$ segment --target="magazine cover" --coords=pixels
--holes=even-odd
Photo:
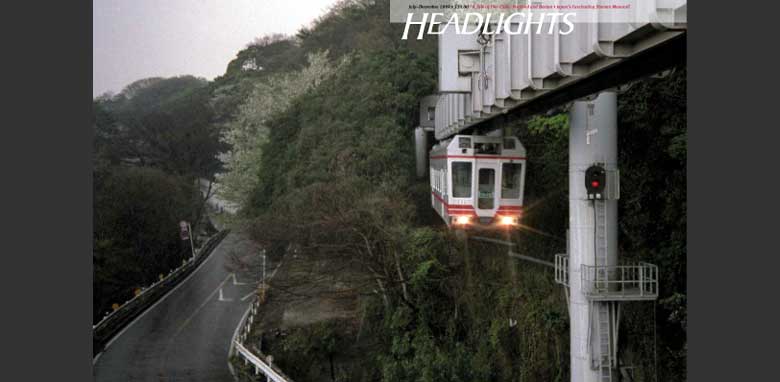
[[[686,168],[687,153],[686,68],[687,0],[170,0],[93,0],[93,296],[92,311],[93,375],[95,381],[325,381],[585,381],[687,381]]]

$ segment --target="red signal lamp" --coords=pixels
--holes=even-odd
[[[606,183],[606,169],[600,164],[595,164],[588,168],[585,173],[585,185],[587,193],[587,199],[604,199],[604,187]]]

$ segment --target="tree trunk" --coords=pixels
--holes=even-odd
[[[397,272],[401,283],[402,291],[403,298],[407,301],[410,301],[408,295],[406,281],[402,272],[402,270],[400,264],[400,258],[397,252],[394,249],[393,253]]]
[[[376,281],[380,289],[385,307],[386,310],[389,309],[389,299],[388,299],[386,290],[383,283],[382,282],[379,278],[375,278]]]
[[[211,195],[213,182],[210,180],[208,180],[208,188],[206,194],[200,203],[196,212],[195,218],[192,224],[193,226],[197,226],[197,225],[200,220],[202,216],[203,211],[208,199]],[[195,180],[195,186],[196,184],[195,190],[198,196],[201,197],[200,184],[200,178],[196,177]],[[194,228],[193,231],[197,231]]]

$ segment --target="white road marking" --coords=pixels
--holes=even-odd
[[[230,274],[232,275],[233,281],[233,285],[249,285],[249,283],[238,282],[235,273]]]
[[[234,300],[231,298],[224,298],[223,293],[223,292],[222,288],[219,288],[219,301],[230,302]]]
[[[190,316],[185,319],[174,334],[170,338],[167,345],[165,346],[164,353],[162,359],[162,365],[164,365],[167,359],[168,349],[173,343],[175,339],[184,329],[190,322],[207,304],[214,296],[219,291],[221,299],[222,287],[230,278],[230,273],[225,278],[217,287]]]
[[[194,317],[211,299],[218,291],[220,294],[221,299],[222,287],[229,279],[230,275],[228,275],[217,287],[203,302],[182,324],[174,335],[171,339],[171,342],[179,334]]]
[[[281,266],[283,262],[284,258],[282,258],[280,262],[272,273],[269,277],[268,280],[270,281],[274,276]]]
[[[255,291],[253,291],[251,292],[245,296],[240,299],[241,301],[245,301],[248,298],[254,295],[255,293]]]
[[[101,352],[97,354],[93,359],[93,366],[95,365],[100,357],[103,353]]]

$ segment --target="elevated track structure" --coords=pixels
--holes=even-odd
[[[437,141],[446,141],[461,135],[507,136],[506,125],[512,121],[571,103],[569,137],[569,236],[567,253],[555,257],[555,281],[564,287],[569,302],[571,382],[609,382],[618,380],[618,339],[621,303],[628,301],[652,301],[658,298],[659,269],[649,263],[623,264],[619,261],[617,227],[620,180],[617,156],[617,88],[632,81],[686,64],[687,0],[626,0],[634,19],[612,19],[608,9],[591,12],[586,22],[577,23],[569,34],[563,32],[564,25],[543,24],[540,29],[553,32],[509,34],[506,30],[498,33],[458,34],[455,28],[447,28],[438,37],[438,93],[424,98],[420,101],[420,125],[415,132],[419,176],[426,176],[429,134]],[[453,188],[453,180],[444,178],[436,185],[445,198]],[[584,0],[579,2],[604,6],[613,3],[605,0]],[[575,4],[574,0],[557,0],[544,3]],[[603,176],[595,181],[590,177],[594,168]],[[531,5],[530,1],[505,1]],[[529,172],[527,182],[533,182],[533,174]]]

